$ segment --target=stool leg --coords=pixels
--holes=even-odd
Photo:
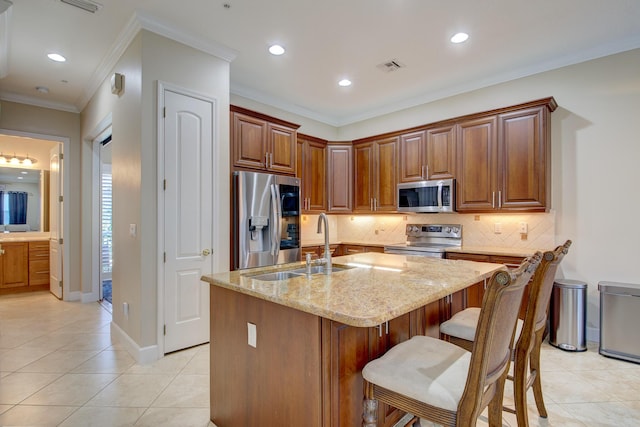
[[[526,351],[520,351],[516,352],[513,374],[514,399],[517,422],[518,427],[528,427],[528,420],[526,396],[527,389],[528,369],[528,355]]]
[[[502,427],[502,413],[504,392],[504,388],[506,380],[508,373],[508,369],[495,383],[496,390],[494,395],[488,406],[488,421],[490,427]],[[472,424],[465,424],[468,425],[475,425],[476,420],[474,419]]]
[[[363,422],[362,427],[376,427],[377,423],[378,409],[378,401],[373,399],[369,399],[365,398],[363,402]]]
[[[540,349],[544,334],[544,327],[535,333],[535,340],[530,359],[530,369],[535,378],[532,385],[535,401],[538,411],[540,417],[547,418],[547,413],[543,398],[541,381],[540,362]]]

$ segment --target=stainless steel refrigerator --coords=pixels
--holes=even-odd
[[[233,259],[234,269],[241,269],[293,262],[301,259],[300,237],[300,180],[294,177],[250,172],[233,172],[233,224],[234,252]]]

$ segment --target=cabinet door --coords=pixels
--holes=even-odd
[[[374,210],[378,212],[393,212],[397,210],[397,170],[399,147],[398,136],[377,141],[376,167],[374,174],[375,183],[374,200]]]
[[[0,287],[4,288],[28,286],[28,243],[20,242],[12,242],[10,243],[2,243],[1,246],[4,252],[0,256],[0,261],[2,265],[2,269],[0,281]]]
[[[426,132],[426,143],[427,163],[426,178],[432,180],[455,178],[456,151],[455,149],[456,143],[456,125],[450,125],[444,127],[429,129]]]
[[[348,255],[367,252],[366,251],[366,246],[356,245],[342,245],[342,251],[343,255]]]
[[[399,182],[409,182],[420,181],[426,179],[426,171],[427,159],[425,133],[424,131],[419,131],[406,134],[400,136],[400,172]]]
[[[458,161],[457,174],[457,210],[461,212],[468,211],[493,211],[496,207],[496,194],[497,148],[496,117],[492,116],[460,123],[457,142]]]
[[[327,188],[328,212],[351,212],[353,200],[353,170],[352,147],[349,145],[329,145],[327,148],[328,161],[327,166],[327,180],[328,184]]]
[[[234,166],[257,169],[264,169],[266,165],[267,139],[267,125],[266,121],[239,113],[232,112],[233,146],[233,152]]]
[[[547,107],[542,107],[499,115],[499,183],[502,209],[531,211],[536,210],[545,211],[547,197],[546,193],[547,181],[548,155],[544,142],[549,139],[544,137],[544,114]]]
[[[303,137],[298,136],[298,142],[297,175],[301,178],[302,188],[301,208],[306,212],[323,212],[327,209],[326,186],[326,144],[320,141],[308,140]]]
[[[268,137],[267,141],[268,165],[267,169],[273,172],[287,174],[296,174],[296,130],[287,127],[274,124],[268,124]]]
[[[354,187],[353,208],[354,212],[371,212],[373,209],[373,202],[375,187],[374,177],[375,153],[375,147],[373,141],[368,143],[358,144],[353,147],[354,167]]]

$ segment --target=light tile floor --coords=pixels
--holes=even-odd
[[[0,426],[146,426],[215,427],[209,420],[209,345],[204,345],[174,353],[150,365],[138,365],[121,346],[110,339],[111,314],[100,305],[62,302],[45,292],[0,297]],[[589,351],[581,353],[564,352],[545,344],[542,352],[543,386],[549,416],[546,420],[538,417],[533,398],[529,395],[530,427],[543,426],[561,427],[640,426],[640,365],[599,356],[596,343],[589,343]],[[513,415],[504,412],[504,426],[516,427]],[[477,426],[487,426],[486,417],[482,416]],[[511,390],[505,390],[505,402],[509,403]]]

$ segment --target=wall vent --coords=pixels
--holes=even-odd
[[[61,2],[81,9],[91,13],[96,13],[103,5],[87,0],[60,0]]]
[[[405,65],[397,60],[398,59],[392,59],[387,61],[386,61],[378,65],[377,64],[377,68],[385,72],[392,72],[405,67]]]

